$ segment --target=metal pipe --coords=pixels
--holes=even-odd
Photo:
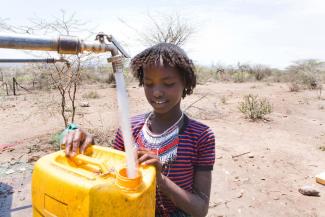
[[[88,42],[72,36],[61,36],[57,38],[34,37],[30,36],[14,36],[0,35],[0,48],[15,49],[31,50],[46,51],[55,51],[61,54],[78,54],[86,51],[91,52],[97,53],[101,53],[110,51],[112,53],[112,57],[118,55],[118,49],[113,45],[107,44],[103,44],[96,42]]]
[[[108,35],[110,36],[107,36],[108,41],[112,42],[117,48],[125,58],[130,58],[130,56],[118,42],[112,35]]]
[[[60,58],[62,59],[47,58],[45,59],[0,59],[0,63],[49,63],[64,62],[68,62],[68,60],[64,59]]]
[[[58,45],[58,41],[53,39],[47,38],[39,38],[27,36],[10,36],[0,35],[0,46],[1,48],[14,49],[35,50],[46,51],[54,51],[57,49]]]

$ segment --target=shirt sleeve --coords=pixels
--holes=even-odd
[[[213,166],[215,161],[215,139],[214,134],[210,128],[206,129],[208,130],[203,131],[201,135],[198,140],[197,147],[197,156],[194,165],[195,170],[207,170],[205,171],[213,170]]]
[[[120,128],[119,128],[116,133],[115,136],[115,138],[113,144],[113,148],[117,150],[124,151],[125,151],[123,138],[122,135]]]

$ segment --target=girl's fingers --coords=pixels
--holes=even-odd
[[[73,156],[77,155],[79,151],[79,147],[81,143],[82,139],[83,141],[83,136],[82,132],[78,129],[76,129],[74,135],[72,145],[72,149],[71,156]]]
[[[80,148],[81,153],[84,154],[85,150],[91,145],[92,145],[93,141],[93,138],[92,137],[88,135]]]
[[[161,172],[160,171],[162,170],[162,166],[159,160],[160,159],[149,159],[147,160],[143,162],[142,161],[142,165],[152,165],[156,167],[157,171]]]
[[[148,159],[142,162],[141,164],[144,165],[152,165],[157,166],[158,160],[156,159],[151,159],[153,158],[149,159]]]
[[[66,145],[67,141],[67,135],[65,135],[62,140],[61,144],[62,144]]]
[[[141,151],[148,151],[146,152],[150,151],[150,150],[143,147],[139,147],[138,150]]]
[[[72,146],[74,136],[74,132],[72,131],[73,132],[69,132],[66,137],[67,137],[66,141],[66,145],[65,152],[67,156],[70,156],[70,154]]]
[[[156,155],[154,151],[146,149],[140,148],[138,150],[138,158],[139,158],[144,155],[147,154]]]
[[[139,155],[141,156],[138,158],[139,163],[145,162],[144,161],[153,158],[151,157],[150,156],[148,153],[144,153]]]
[[[139,163],[139,164],[146,165],[154,165],[159,173],[162,169],[162,166],[160,160],[158,156],[154,154],[150,154],[147,152],[138,159]]]
[[[158,160],[158,156],[152,154],[147,153],[143,154],[138,160],[140,164],[141,163],[145,161],[150,159],[154,159]]]
[[[139,155],[143,155],[150,152],[148,151],[150,150],[144,149],[140,149],[140,148],[137,150]]]
[[[148,153],[148,151],[143,150],[139,150],[139,148],[137,152],[138,154],[138,158],[140,158],[144,155]]]

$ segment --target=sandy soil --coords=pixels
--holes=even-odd
[[[315,216],[325,216],[325,186],[315,183],[315,175],[325,170],[325,152],[319,148],[325,145],[325,100],[317,98],[317,92],[307,90],[295,93],[289,92],[286,84],[252,83],[235,84],[231,83],[210,83],[203,85],[199,85],[194,94],[183,101],[183,107],[189,115],[209,125],[214,130],[216,137],[216,163],[214,168],[210,207],[208,216]],[[36,92],[30,94],[22,93],[16,97],[0,97],[0,177],[0,216],[22,216],[31,216],[30,181],[33,163],[40,157],[55,150],[52,140],[54,134],[63,128],[63,123],[57,108],[59,100],[55,92]],[[102,132],[108,132],[107,143],[109,143],[114,130],[117,124],[115,88],[101,88],[101,85],[83,86],[78,95],[78,105],[83,101],[88,101],[91,107],[78,107],[76,120],[83,128],[96,129]],[[267,120],[255,122],[245,119],[238,109],[238,104],[242,99],[242,95],[252,93],[269,99],[273,105],[273,113],[267,116]],[[131,114],[137,114],[151,110],[143,95],[143,90],[135,85],[130,85],[129,92]],[[315,186],[320,192],[321,197],[310,197],[302,195],[298,192],[298,188],[306,184]],[[99,98],[93,99],[83,99],[81,95],[93,90],[99,94]]]

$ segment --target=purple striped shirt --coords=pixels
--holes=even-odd
[[[192,192],[194,173],[195,170],[212,170],[215,160],[215,138],[213,133],[209,127],[204,124],[192,119],[185,115],[184,116],[184,123],[179,133],[179,142],[177,150],[177,157],[173,162],[169,164],[168,168],[163,170],[162,173],[180,187],[187,191]],[[156,199],[156,212],[168,217],[168,213],[172,213],[177,209],[173,203],[162,193],[158,189]],[[132,118],[131,122],[133,137],[136,138],[143,127],[147,114],[142,114]],[[113,146],[116,149],[124,151],[124,142],[120,130],[118,130],[114,141]]]

